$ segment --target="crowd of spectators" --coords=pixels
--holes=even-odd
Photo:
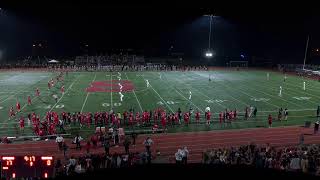
[[[214,149],[205,151],[203,155],[203,163],[207,164],[224,165],[245,165],[252,166],[258,168],[265,168],[288,171],[308,173],[316,175],[320,175],[320,145],[302,145],[294,147],[288,147],[278,148],[272,147],[268,144],[263,147],[258,146],[254,144],[244,146],[227,148]]]
[[[150,161],[148,162],[149,157],[149,153],[145,152],[134,152],[127,154],[120,154],[116,153],[112,154],[87,154],[82,156],[76,157],[71,156],[69,159],[65,160],[58,159],[55,164],[54,170],[55,169],[54,173],[56,177],[63,176],[71,176],[77,174],[85,173],[90,172],[101,169],[112,168],[119,168],[132,167],[138,165],[142,165],[147,164],[152,162]]]

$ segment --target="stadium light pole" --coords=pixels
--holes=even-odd
[[[206,57],[211,58],[213,56],[213,52],[211,50],[211,39],[212,27],[212,23],[214,15],[212,14],[208,15],[204,15],[204,16],[208,16],[209,18],[209,28],[208,43],[208,49],[205,55]]]

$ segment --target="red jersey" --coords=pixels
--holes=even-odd
[[[184,114],[184,119],[185,123],[189,123],[189,114],[187,113]]]
[[[268,117],[268,123],[271,124],[272,124],[272,116],[270,114]]]
[[[48,89],[52,88],[51,87],[51,83],[49,81],[48,83]]]
[[[20,103],[18,102],[17,101],[16,106],[17,111],[20,111]]]
[[[61,93],[64,93],[65,90],[63,85],[61,88]]]
[[[207,121],[210,121],[211,116],[211,112],[207,112]]]
[[[36,90],[36,96],[40,96],[40,92],[38,88]]]
[[[136,114],[136,122],[138,122],[139,124],[140,120],[140,115],[138,111]]]
[[[130,112],[129,117],[129,124],[132,125],[133,123],[133,114],[134,113]]]
[[[24,122],[24,118],[22,116],[19,121],[20,125],[20,128],[24,128],[25,123]]]
[[[28,96],[28,100],[26,101],[28,101],[28,105],[31,105],[31,98],[32,97]]]
[[[195,117],[197,122],[198,121],[200,120],[200,112],[196,112]]]
[[[166,126],[166,116],[162,116],[161,121],[162,126],[165,128]]]

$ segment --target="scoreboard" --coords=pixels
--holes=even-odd
[[[37,177],[46,178],[53,177],[54,166],[53,162],[54,158],[51,156],[41,156],[27,155],[25,156],[2,156],[1,159],[1,177],[4,178],[12,178],[33,177]]]

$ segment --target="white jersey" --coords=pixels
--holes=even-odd
[[[304,82],[303,82],[303,89],[304,91],[306,87],[306,83]]]
[[[150,85],[149,81],[147,79],[146,82],[147,87],[151,86]]]
[[[205,112],[210,112],[210,107],[206,107],[205,110]]]
[[[280,86],[279,95],[280,96],[282,96],[282,86]]]
[[[192,92],[190,90],[189,92],[189,100],[190,100],[192,96]]]

